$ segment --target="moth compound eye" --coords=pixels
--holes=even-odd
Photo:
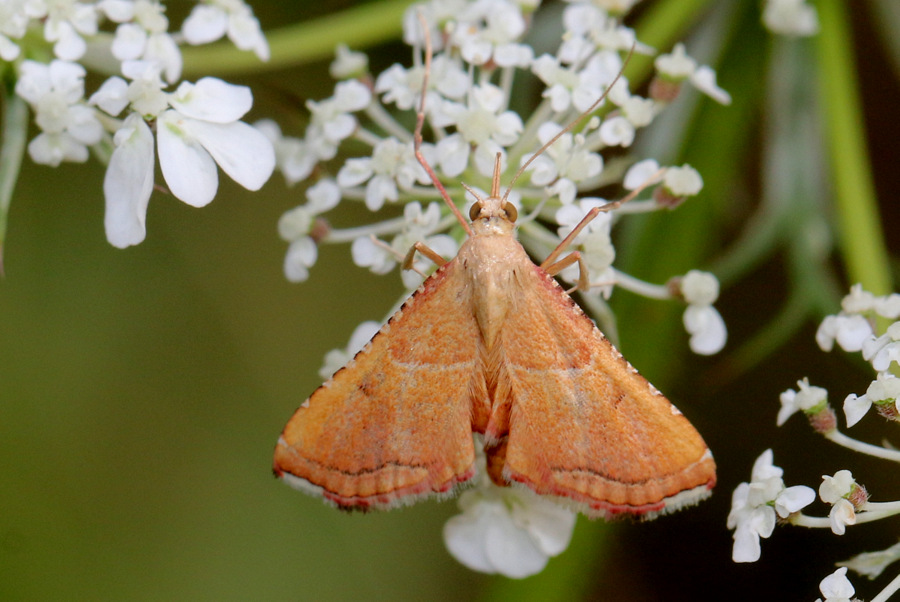
[[[481,201],[474,203],[471,207],[469,211],[470,220],[474,222],[479,217],[482,207]]]
[[[512,203],[508,202],[504,202],[503,206],[503,210],[507,217],[510,222],[514,222],[517,220],[518,214],[516,207]]]

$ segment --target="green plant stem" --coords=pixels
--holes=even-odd
[[[821,30],[817,37],[820,94],[823,100],[822,107],[837,211],[839,247],[851,283],[860,283],[868,290],[879,295],[889,293],[892,287],[888,255],[885,246],[866,143],[862,110],[847,7],[843,0],[834,0],[818,4]]]
[[[355,50],[397,38],[402,30],[402,17],[406,9],[412,4],[413,0],[383,0],[362,5],[334,14],[288,26],[266,33],[271,53],[271,59],[263,64],[252,52],[239,50],[229,40],[209,45],[183,48],[185,77],[213,73],[220,75],[240,73],[255,73],[280,69],[333,57],[336,43],[345,42]]]
[[[8,212],[24,153],[28,124],[28,110],[25,101],[14,93],[11,89],[6,89],[3,101],[3,116],[0,134],[0,275],[3,275],[3,254],[7,225]]]

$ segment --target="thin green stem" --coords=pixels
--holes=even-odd
[[[0,133],[0,275],[3,275],[3,250],[6,234],[8,213],[26,144],[28,121],[28,110],[25,101],[14,93],[11,88],[7,88],[3,100],[4,111]]]
[[[865,132],[850,25],[849,11],[844,0],[819,3],[821,30],[817,38],[819,77],[830,161],[836,203],[840,250],[851,283],[859,282],[868,290],[876,294],[887,294],[892,288],[888,255],[885,246],[866,143]]]

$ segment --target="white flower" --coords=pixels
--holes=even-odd
[[[168,19],[164,16],[165,7],[158,2],[149,0],[136,0],[133,4],[132,21],[119,24],[110,50],[114,57],[121,61],[140,60],[155,63],[164,75],[167,82],[174,83],[181,77],[182,59],[181,53],[174,39],[168,32]]]
[[[892,404],[896,406],[897,400],[900,396],[900,380],[888,372],[879,372],[876,378],[869,386],[865,394],[859,397],[854,394],[848,395],[845,399],[843,407],[848,427],[852,427],[866,414],[873,403],[880,405]]]
[[[258,190],[271,174],[275,164],[274,151],[270,142],[261,132],[238,119],[249,110],[253,100],[248,88],[229,84],[214,78],[203,78],[196,83],[182,82],[177,91],[167,98],[171,107],[157,115],[157,146],[161,170],[168,186],[174,196],[193,206],[200,207],[209,203],[215,195],[218,185],[217,164],[234,180],[249,190]],[[132,172],[144,174],[153,169],[153,157],[145,152],[146,145],[138,143],[132,132],[122,139],[136,142],[117,146],[110,161],[104,185],[108,214],[137,216],[142,230],[143,218],[151,190],[147,187],[130,185],[128,181]],[[130,241],[126,244],[138,244],[142,239],[133,223],[127,230],[110,237],[110,241]],[[124,127],[135,128],[134,123],[127,120]],[[141,165],[129,165],[130,161],[142,160]],[[107,224],[122,222],[108,219]]]
[[[182,33],[189,44],[196,45],[213,42],[226,35],[240,50],[252,50],[262,61],[268,61],[270,54],[269,47],[262,33],[258,20],[249,6],[241,0],[208,0],[203,4],[196,5],[182,26]]]
[[[569,132],[562,136],[540,156],[534,160],[529,168],[532,172],[531,179],[532,183],[539,186],[553,185],[548,189],[548,194],[557,195],[563,205],[570,204],[578,193],[576,183],[595,176],[601,172],[603,163],[599,154],[591,152],[584,147],[584,136],[574,136]],[[563,128],[552,122],[547,122],[538,129],[538,136],[541,144],[545,144]],[[523,162],[528,159],[523,156]]]
[[[822,501],[832,505],[829,516],[832,532],[840,536],[845,533],[846,525],[853,525],[856,521],[856,514],[853,504],[847,499],[856,487],[856,483],[850,470],[840,470],[833,476],[822,476],[823,481],[819,488],[819,495]]]
[[[522,120],[514,111],[504,110],[505,96],[500,88],[490,83],[470,88],[466,104],[448,102],[445,106],[445,111],[457,128],[457,134],[446,137],[437,144],[438,162],[445,174],[451,177],[459,175],[468,163],[470,149],[470,145],[476,145],[476,167],[481,174],[488,176],[492,175],[495,153],[501,152],[505,162],[505,151],[502,147],[514,144],[523,128]]]
[[[848,315],[843,314],[826,316],[818,328],[815,336],[817,343],[822,350],[827,352],[832,350],[834,342],[837,341],[838,345],[846,351],[861,351],[864,342],[870,338],[873,333],[871,324],[867,318],[857,314]]]
[[[29,60],[24,61],[20,67],[20,75],[15,87],[15,93],[28,102],[34,110],[36,124],[43,130],[29,145],[29,154],[35,162],[54,166],[58,166],[63,160],[82,162],[88,158],[87,146],[98,143],[102,137],[103,129],[94,112],[90,107],[84,105],[83,100],[85,69],[79,64],[55,59],[49,65]]]
[[[617,52],[605,51],[593,55],[585,66],[580,69],[560,66],[560,59],[546,54],[539,57],[533,62],[532,70],[547,86],[541,96],[550,99],[553,111],[562,112],[573,106],[580,112],[587,110],[601,95],[622,69],[622,61]]]
[[[802,0],[767,0],[762,19],[766,27],[775,34],[799,36],[811,36],[818,32],[819,26],[816,9]]]
[[[634,164],[628,170],[625,175],[623,182],[623,187],[627,190],[633,190],[660,182],[663,174],[658,174],[660,167],[656,160],[652,159],[647,159]]]
[[[825,598],[824,602],[851,602],[851,598],[856,591],[846,576],[847,568],[843,566],[822,580],[819,587],[822,594]],[[823,602],[820,598],[815,602]]]
[[[900,363],[900,322],[896,322],[889,326],[886,333],[876,338],[871,337],[863,343],[862,350],[862,354],[864,359],[870,362],[874,369],[879,372],[887,371],[892,362]]]
[[[303,282],[309,277],[309,268],[314,265],[317,258],[317,246],[315,240],[309,235],[313,228],[316,216],[337,206],[341,198],[340,190],[333,180],[323,179],[311,187],[306,192],[308,202],[283,214],[278,223],[278,231],[282,239],[290,243],[284,262],[284,271],[287,279],[292,282]]]
[[[346,188],[366,183],[365,196],[365,205],[372,211],[378,211],[386,201],[398,201],[398,188],[408,192],[416,183],[425,184],[431,182],[429,177],[416,158],[412,142],[402,142],[393,137],[380,140],[375,146],[371,157],[355,158],[348,159],[338,172],[337,181],[341,187]]]
[[[576,519],[575,513],[524,488],[514,487],[498,487],[491,482],[486,473],[483,457],[479,452],[479,476],[476,486],[462,494],[457,502],[462,513],[449,519],[444,528],[444,540],[449,551],[458,561],[473,570],[491,574],[498,573],[511,578],[523,578],[540,572],[546,565],[549,558],[560,554],[568,547]]]
[[[334,96],[320,102],[308,101],[307,106],[311,113],[311,121],[306,133],[306,139],[320,160],[327,160],[333,158],[341,141],[353,134],[357,127],[357,120],[351,113],[365,108],[371,101],[371,93],[365,85],[355,80],[348,80],[337,83]]]
[[[812,411],[816,411],[824,407],[827,403],[827,390],[823,388],[815,386],[810,386],[807,377],[797,382],[799,391],[791,389],[784,391],[780,396],[781,408],[778,414],[777,421],[777,426],[783,425],[788,419],[792,415],[798,411],[808,412]]]
[[[375,335],[380,330],[381,326],[378,322],[372,321],[365,321],[356,327],[352,335],[346,348],[342,349],[333,349],[326,354],[323,365],[319,370],[319,374],[323,380],[330,379],[332,375],[348,363]]]
[[[723,348],[727,340],[727,329],[721,316],[712,305],[718,297],[719,289],[718,280],[710,273],[697,270],[691,270],[681,279],[680,292],[688,305],[683,316],[683,322],[686,330],[691,336],[689,344],[693,352],[703,355],[710,355],[718,352]]]
[[[43,1],[27,0],[6,0],[0,3],[0,59],[11,62],[18,58],[20,54],[20,47],[12,40],[19,40],[23,38],[28,30],[28,26],[32,19],[38,19],[46,16],[47,7]]]
[[[593,286],[593,290],[608,298],[612,291],[615,280],[615,276],[611,266],[615,258],[615,249],[612,243],[610,233],[612,218],[610,212],[600,212],[576,237],[574,243],[578,245],[584,263],[588,270],[588,277]],[[560,226],[556,232],[561,239],[569,235],[592,208],[605,205],[608,201],[598,198],[584,198],[574,203],[562,206],[555,214],[555,220]],[[578,264],[573,264],[562,271],[561,276],[566,282],[577,283],[580,275]]]
[[[96,34],[98,29],[98,15],[94,4],[83,3],[72,0],[58,0],[53,2],[46,2],[46,17],[44,21],[44,38],[50,42],[54,42],[54,54],[61,59],[71,61],[76,61],[84,55],[87,46],[82,36],[92,36]]]
[[[694,196],[699,193],[703,186],[703,182],[699,173],[689,165],[686,164],[680,167],[674,166],[667,169],[663,177],[663,186],[673,197],[679,197]]]
[[[252,124],[268,138],[274,147],[277,167],[282,173],[289,187],[305,179],[311,174],[319,159],[304,139],[283,135],[278,124],[271,120],[265,119]]]
[[[636,131],[634,125],[625,117],[621,115],[613,115],[604,120],[599,129],[599,135],[602,142],[608,146],[617,146],[628,147],[633,143]]]
[[[443,98],[454,99],[463,98],[470,85],[470,79],[457,60],[443,54],[433,57],[431,73],[426,94],[426,111],[433,120],[441,111]],[[416,109],[422,89],[422,79],[424,75],[424,66],[407,68],[395,63],[376,78],[375,91],[383,96],[384,103],[394,103],[400,109],[405,110]]]
[[[733,561],[738,562],[755,562],[760,556],[759,537],[768,538],[774,530],[776,516],[786,518],[814,501],[816,492],[804,486],[785,487],[781,477],[783,473],[782,469],[772,464],[773,457],[772,450],[768,449],[761,454],[754,463],[750,483],[741,483],[733,493],[731,510],[728,517],[727,525],[729,529],[735,529],[733,553]]]
[[[688,79],[694,87],[711,98],[724,105],[730,104],[731,98],[729,94],[717,85],[715,72],[708,66],[697,66],[696,61],[687,55],[683,44],[679,43],[674,46],[671,54],[664,54],[657,57],[654,64],[660,75],[669,80],[679,82]]]
[[[329,67],[329,72],[332,77],[337,80],[357,78],[365,74],[368,69],[368,56],[364,53],[351,51],[346,44],[339,44],[336,48],[336,57]]]
[[[460,14],[456,15],[457,23],[451,35],[452,43],[460,48],[460,53],[465,61],[474,65],[482,65],[491,60],[501,67],[526,67],[531,61],[533,54],[530,46],[515,43],[525,31],[525,21],[519,7],[506,0],[477,0],[468,5]]]

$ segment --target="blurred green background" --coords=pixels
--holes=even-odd
[[[276,236],[278,216],[304,201],[302,185],[288,190],[277,174],[260,194],[247,193],[222,175],[219,196],[201,211],[156,192],[150,204],[147,241],[123,252],[107,245],[103,231],[102,168],[95,163],[51,169],[26,162],[11,207],[0,304],[0,600],[437,600],[516,599],[687,600],[813,599],[834,561],[896,542],[890,529],[862,525],[841,538],[825,532],[779,527],[756,565],[733,565],[726,520],[733,488],[748,477],[753,460],[767,447],[775,447],[775,462],[786,469],[786,483],[817,486],[821,475],[850,467],[878,501],[898,498],[900,488],[882,463],[863,461],[817,438],[799,418],[776,430],[777,395],[803,376],[833,389],[833,403],[865,387],[870,375],[838,353],[822,354],[813,343],[814,321],[806,319],[782,346],[745,366],[735,352],[775,317],[791,286],[790,261],[778,247],[724,291],[719,305],[732,336],[723,357],[690,357],[676,304],[645,303],[626,293],[615,294],[622,351],[688,415],[716,454],[721,480],[711,501],[652,523],[608,526],[580,519],[573,546],[538,577],[520,582],[474,574],[456,563],[444,549],[440,530],[456,504],[428,502],[388,513],[346,516],[275,481],[269,469],[276,437],[293,411],[317,385],[324,352],[344,345],[358,322],[382,318],[403,291],[398,276],[375,277],[351,263],[347,247],[325,246],[308,282],[295,286],[284,281],[281,268],[285,245]],[[636,226],[617,243],[633,274],[659,281],[674,273],[667,263],[675,245],[698,246],[686,268],[712,266],[715,254],[737,237],[758,196],[764,107],[762,43],[756,3],[746,3],[727,55],[747,70],[720,70],[720,82],[735,95],[735,107],[703,106],[694,132],[677,156],[692,157],[708,184],[706,196],[679,226],[678,212]],[[853,10],[853,23],[869,141],[889,249],[897,250],[896,172],[898,79],[874,33],[872,13]],[[290,134],[302,134],[302,125],[285,115],[306,101],[331,94],[326,60],[246,77],[225,77],[254,87],[256,102],[250,120],[275,115]],[[267,29],[357,4],[337,1],[327,7],[255,1],[254,7]],[[408,48],[386,42],[371,49],[373,72],[410,57]],[[653,253],[629,257],[628,246],[645,244],[649,231],[659,240]],[[854,434],[877,443],[885,431],[872,420]],[[708,129],[730,110],[742,120],[739,129]],[[365,210],[332,216],[336,226],[358,223],[367,217]],[[703,167],[703,157],[723,155],[710,145],[713,140],[733,153]],[[172,3],[173,21],[191,4]],[[858,594],[868,596],[867,583],[855,577]]]

